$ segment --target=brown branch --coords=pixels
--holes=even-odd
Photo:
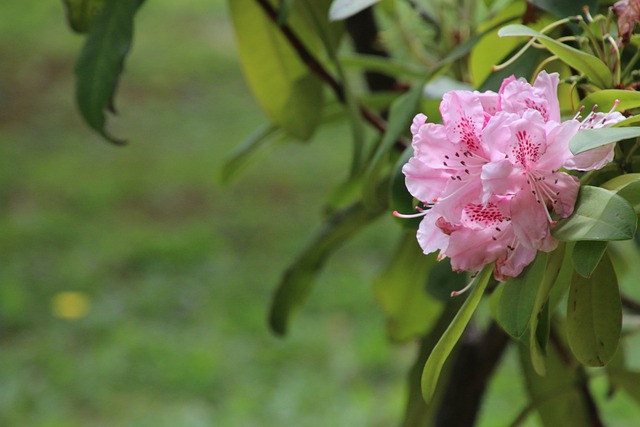
[[[288,24],[278,25],[278,20],[279,12],[272,6],[268,0],[255,0],[267,15],[279,29],[303,62],[307,65],[307,67],[329,86],[334,93],[336,97],[342,104],[346,104],[346,100],[344,86],[333,76],[323,66],[306,47]],[[364,106],[360,104],[358,108],[362,117],[381,133],[386,132],[387,126],[387,122],[375,113]],[[404,138],[400,138],[396,143],[397,149],[403,149],[409,145],[408,141]]]
[[[441,404],[436,415],[435,426],[465,427],[474,425],[477,418],[484,394],[489,381],[509,342],[509,336],[493,321],[487,331],[483,334],[471,325],[466,330],[459,345],[459,349],[453,361],[450,377],[445,389]]]
[[[620,295],[621,299],[621,302],[623,307],[634,313],[639,314],[640,314],[640,302],[634,300],[627,296],[623,294]]]

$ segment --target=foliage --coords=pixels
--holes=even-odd
[[[513,424],[519,423],[534,408],[545,425],[603,424],[589,386],[596,374],[604,374],[633,398],[637,394],[631,383],[619,380],[627,373],[637,375],[622,362],[610,368],[621,348],[623,319],[638,310],[638,304],[626,296],[629,270],[621,267],[640,256],[637,240],[639,153],[636,95],[639,76],[635,69],[640,53],[637,37],[619,35],[614,12],[594,1],[578,16],[572,2],[439,1],[363,0],[306,1],[230,0],[230,9],[246,80],[271,123],[244,145],[229,163],[228,169],[277,132],[290,141],[307,141],[322,125],[339,120],[349,124],[352,152],[347,177],[328,197],[326,221],[287,270],[275,294],[271,310],[271,327],[278,333],[286,332],[292,313],[299,310],[311,292],[314,280],[336,248],[356,235],[370,223],[399,206],[429,209],[424,200],[413,201],[401,184],[401,168],[409,153],[408,125],[413,114],[424,111],[432,122],[440,116],[437,107],[444,93],[453,88],[498,90],[502,79],[511,74],[531,80],[542,70],[557,71],[563,79],[559,102],[564,115],[569,118],[581,114],[578,105],[617,109],[629,118],[616,127],[594,128],[578,133],[568,146],[575,155],[616,143],[613,161],[599,170],[572,173],[582,184],[573,215],[553,222],[552,235],[563,243],[548,254],[539,253],[535,261],[519,276],[501,284],[490,279],[490,264],[475,276],[470,294],[426,357],[421,378],[423,394],[435,415],[424,423],[435,426],[440,420],[471,413],[474,420],[480,398],[506,345],[519,346],[523,375],[531,400]],[[110,109],[129,44],[135,15],[141,2],[112,1],[92,20],[81,18],[83,3],[66,2],[73,28],[87,29],[86,41],[77,65],[77,105],[90,126],[115,143],[105,127],[105,110]],[[424,265],[405,265],[403,257],[414,259],[403,234],[398,251],[375,284],[381,303],[389,316],[390,334],[397,340],[431,336],[454,302],[444,301],[443,315],[422,317],[408,301],[436,307],[433,297],[458,279],[455,272],[441,270],[434,281],[435,265],[429,259],[413,261]],[[488,366],[478,374],[477,401],[455,414],[446,414],[446,397],[454,397],[466,387],[456,371],[468,366],[473,353],[460,350],[475,345],[476,350],[486,344],[485,357],[474,362]],[[493,318],[512,338],[510,342],[498,328],[484,326],[472,316],[484,295],[492,292]],[[572,402],[575,414],[563,413],[549,402],[557,396]],[[501,58],[477,54],[490,38]],[[468,324],[480,332],[480,342],[473,344]],[[616,241],[628,241],[623,255],[614,249]],[[411,286],[405,271],[410,269],[418,286]],[[403,227],[416,227],[416,223],[407,221]]]

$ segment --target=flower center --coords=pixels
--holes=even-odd
[[[517,144],[514,145],[513,150],[513,154],[515,159],[523,168],[528,169],[540,159],[540,143],[535,142],[530,134],[525,130],[520,130],[516,132]]]

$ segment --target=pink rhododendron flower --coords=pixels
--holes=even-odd
[[[551,235],[550,228],[556,224],[555,218],[567,218],[573,211],[579,188],[579,180],[561,169],[590,170],[600,168],[613,159],[613,145],[599,148],[576,156],[570,152],[568,142],[578,131],[611,125],[623,119],[621,114],[611,111],[606,114],[592,112],[582,122],[575,118],[561,122],[557,95],[558,75],[542,71],[533,84],[514,77],[506,78],[498,92],[453,91],[444,95],[440,108],[443,124],[427,123],[427,117],[421,114],[416,116],[411,127],[413,155],[403,169],[408,191],[427,208],[414,216],[423,216],[416,236],[425,254],[439,251],[439,259],[449,257],[454,270],[477,272],[486,264],[495,263],[494,276],[500,280],[517,276],[535,257],[538,250],[548,252],[556,248],[557,242]]]

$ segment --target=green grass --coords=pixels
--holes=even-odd
[[[125,148],[109,145],[87,129],[73,106],[73,62],[83,39],[66,28],[61,2],[0,2],[0,291],[0,425],[45,427],[280,426],[390,426],[401,416],[405,397],[404,377],[415,353],[413,345],[393,346],[386,341],[383,316],[374,299],[370,280],[384,265],[399,230],[386,218],[339,251],[320,276],[309,302],[295,319],[287,339],[273,338],[265,324],[271,296],[281,274],[319,222],[324,198],[344,177],[349,165],[349,129],[339,126],[325,131],[310,143],[276,146],[229,188],[218,185],[224,157],[265,120],[243,82],[233,46],[233,37],[223,2],[155,0],[140,11],[135,42],[116,101],[119,115],[109,122],[112,132],[131,141]],[[482,427],[506,425],[525,404],[521,383],[512,381],[517,372],[516,356],[510,353],[492,385],[482,416]],[[87,315],[73,320],[56,317],[52,307],[57,296],[67,291],[79,292],[91,302]]]
[[[0,5],[0,183],[0,256],[0,426],[311,426],[338,425],[388,425],[401,414],[404,372],[411,360],[411,348],[390,348],[384,334],[384,320],[373,299],[369,283],[390,250],[394,229],[386,221],[340,253],[349,263],[334,263],[324,272],[308,306],[295,320],[290,336],[284,340],[273,338],[265,322],[271,295],[281,273],[321,217],[323,198],[342,178],[348,164],[347,129],[336,128],[308,145],[292,144],[275,148],[231,187],[219,186],[220,167],[231,149],[265,121],[242,80],[234,50],[232,33],[222,2],[194,1],[182,6],[167,0],[148,3],[140,13],[134,45],[116,101],[119,115],[110,121],[111,131],[131,141],[124,149],[109,145],[90,132],[81,121],[73,104],[73,62],[82,40],[66,28],[61,4],[43,2],[25,9],[11,2]],[[64,291],[76,291],[89,298],[91,308],[85,317],[69,321],[55,316],[51,308],[55,296]]]

